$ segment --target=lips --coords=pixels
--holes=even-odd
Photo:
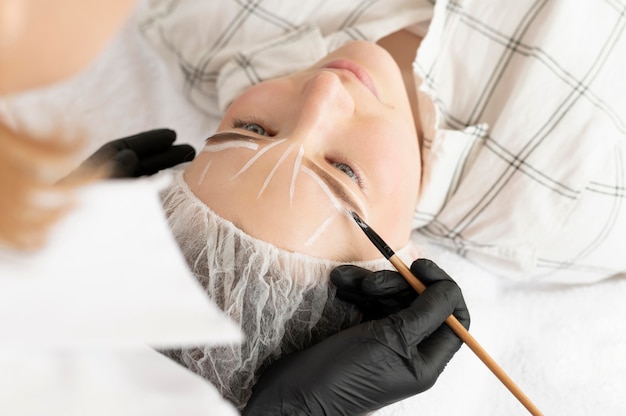
[[[357,64],[351,61],[343,59],[334,60],[325,64],[322,68],[333,69],[345,70],[349,72],[355,76],[360,82],[378,98],[378,93],[374,83],[368,72],[364,68]]]

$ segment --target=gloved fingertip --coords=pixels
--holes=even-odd
[[[182,162],[188,162],[192,161],[195,157],[196,155],[196,151],[191,145],[183,144],[184,145],[179,145],[180,148],[185,150],[187,152],[183,155]]]
[[[177,133],[174,130],[166,128],[159,128],[161,129],[157,129],[150,131],[151,135],[164,143],[168,142],[172,145],[174,143],[177,137]]]
[[[425,258],[418,258],[412,263],[412,267],[427,268],[432,267],[433,265],[437,266],[436,265],[432,260]]]
[[[450,308],[454,308],[454,314],[465,327],[469,329],[470,321],[469,312],[464,299],[461,289],[453,278],[432,261],[427,259],[418,259],[411,265],[411,271],[428,286],[427,290],[431,288],[430,294],[439,293],[439,300],[436,302],[441,305],[448,304]]]
[[[160,129],[155,129],[152,131],[157,132],[158,132],[166,136],[173,137],[174,139],[177,135],[176,131],[172,129],[168,128],[158,128]]]
[[[179,164],[192,160],[195,156],[195,151],[192,146],[185,144],[172,146],[161,152],[141,158],[137,171],[137,176],[152,175],[162,170],[170,168]]]
[[[170,129],[156,129],[152,130],[146,131],[120,139],[124,142],[126,147],[133,150],[139,157],[142,157],[153,154],[157,154],[166,150],[176,141],[176,132]]]
[[[445,271],[440,268],[437,264],[430,260],[425,258],[420,258],[413,262],[410,268],[413,274],[425,284],[427,285],[434,282],[442,280],[453,280]]]
[[[154,139],[167,140],[171,141],[173,143],[177,137],[177,133],[173,130],[168,128],[158,128],[139,133],[130,137],[136,137],[145,136],[150,137]]]
[[[438,308],[444,308],[444,314],[454,314],[461,323],[468,329],[470,322],[468,309],[463,296],[461,288],[451,279],[443,279],[432,283],[432,284],[427,287],[426,291],[421,294],[423,295],[427,293],[432,300],[432,303],[436,304]]]

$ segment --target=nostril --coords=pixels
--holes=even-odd
[[[354,113],[355,107],[354,99],[344,85],[345,80],[343,76],[330,70],[326,70],[322,69],[311,76],[307,81],[304,87],[303,92],[305,96],[307,106],[311,106],[310,110],[316,109],[320,111],[326,108],[334,112],[339,112],[345,115]]]

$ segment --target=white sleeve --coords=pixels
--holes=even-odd
[[[157,191],[171,180],[168,176],[137,180],[101,182],[87,187],[79,192],[76,209],[54,227],[48,244],[40,251],[33,253],[0,252],[0,337],[4,342],[29,343],[44,346],[108,345],[113,346],[142,343],[158,347],[196,343],[238,342],[242,337],[238,326],[231,321],[211,302],[189,270],[165,220]]]

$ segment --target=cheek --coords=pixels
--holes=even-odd
[[[385,146],[374,153],[378,159],[372,160],[376,167],[374,178],[375,183],[372,187],[369,200],[372,206],[370,210],[372,214],[371,226],[396,250],[407,243],[411,230],[414,210],[417,205],[420,185],[421,171],[421,162],[416,147]]]
[[[393,159],[396,163],[389,163],[386,174],[387,178],[387,193],[393,196],[394,200],[402,202],[399,207],[403,207],[412,212],[416,206],[420,187],[421,169],[420,159],[415,160],[414,158],[406,158],[405,155],[398,155],[398,157]]]
[[[389,200],[396,202],[387,207],[385,218],[387,227],[394,231],[390,233],[397,243],[404,244],[411,230],[414,212],[417,204],[420,186],[421,172],[420,160],[408,159],[403,156],[398,157],[398,163],[391,165],[387,173],[389,175],[387,193]]]
[[[361,160],[368,175],[370,184],[368,191],[370,203],[384,210],[400,209],[411,210],[415,208],[420,184],[421,172],[421,161],[417,137],[413,130],[407,129],[393,129],[394,126],[382,125],[384,126],[369,130],[378,134],[369,135],[370,140],[361,142],[357,148],[359,153],[357,157]],[[359,137],[368,137],[363,135]]]

